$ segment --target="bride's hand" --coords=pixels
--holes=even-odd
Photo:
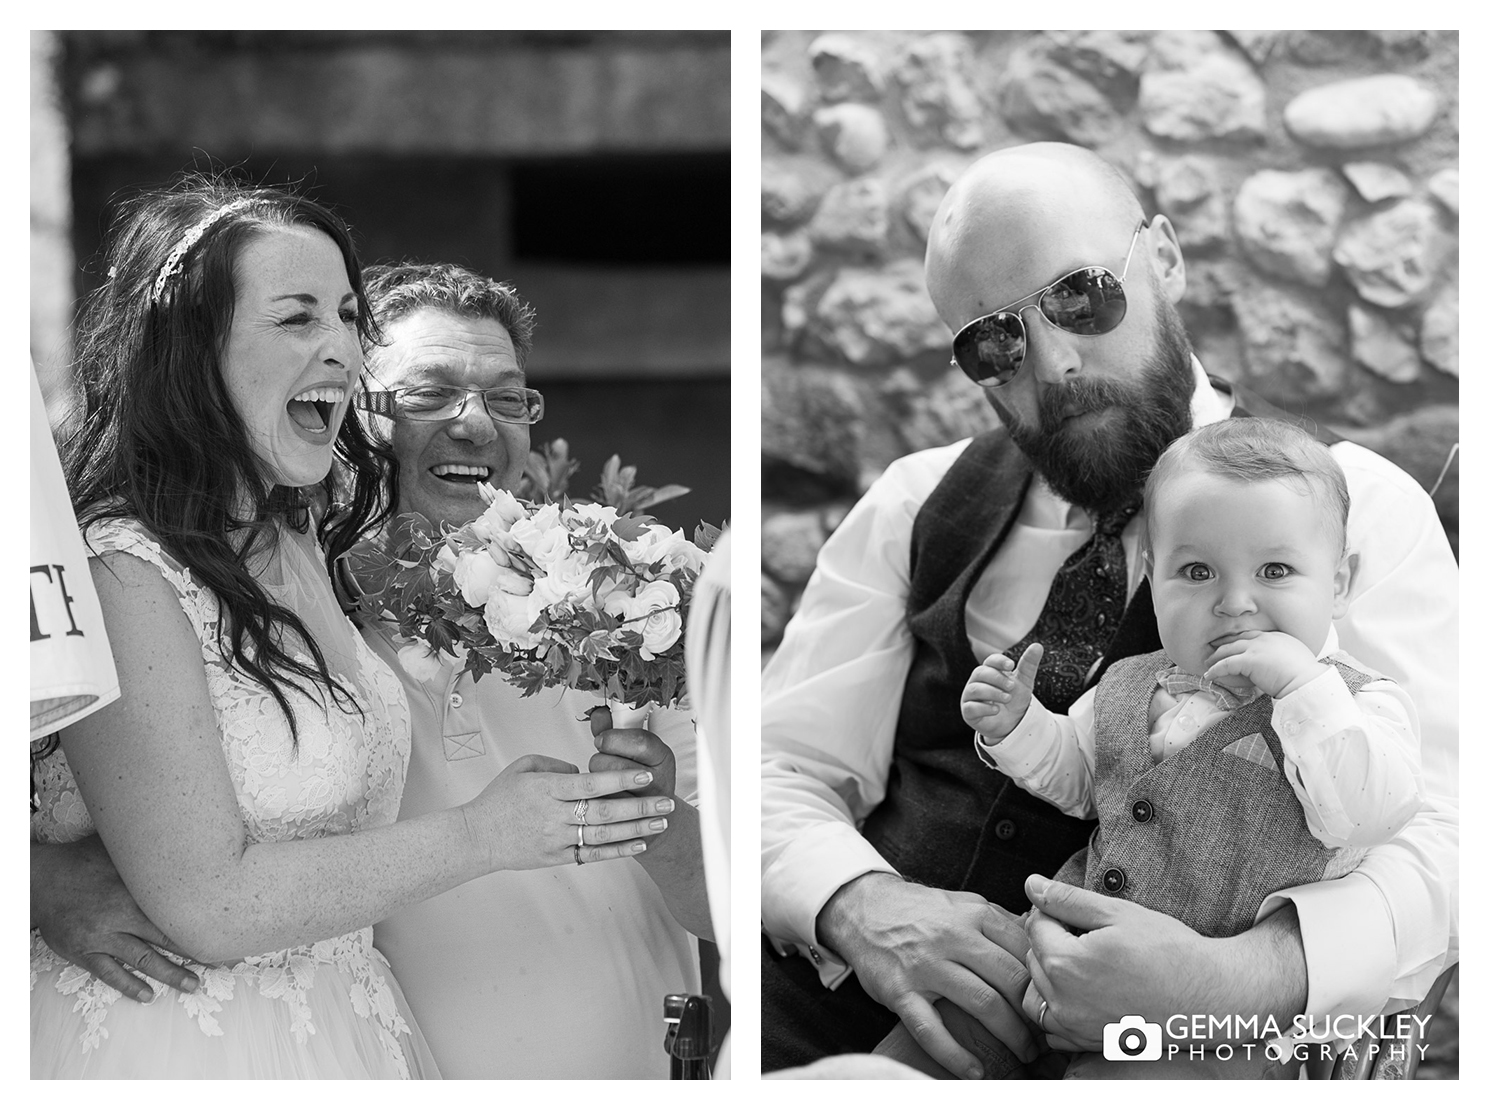
[[[645,851],[645,837],[664,829],[674,802],[668,797],[609,797],[648,786],[653,777],[650,771],[612,771],[580,773],[574,765],[542,755],[526,755],[516,760],[501,772],[476,799],[462,807],[474,837],[491,863],[491,870],[520,870],[629,857]],[[583,812],[583,847],[574,852],[580,840],[579,813]]]

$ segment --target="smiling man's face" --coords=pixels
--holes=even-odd
[[[399,465],[399,513],[418,512],[435,524],[462,525],[480,514],[486,507],[476,486],[479,480],[511,491],[521,477],[529,450],[529,426],[492,421],[478,397],[469,398],[460,417],[427,423],[402,419],[394,423],[391,440]],[[382,388],[393,390],[418,385],[442,385],[485,389],[526,383],[507,329],[492,318],[469,319],[441,309],[422,308],[384,327],[385,344],[374,353],[371,370]]]

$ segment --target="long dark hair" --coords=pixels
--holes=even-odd
[[[275,486],[272,472],[256,454],[223,379],[221,359],[236,303],[235,265],[245,246],[274,227],[314,227],[335,241],[359,306],[357,329],[364,353],[378,337],[349,230],[341,219],[322,205],[284,189],[246,186],[222,176],[191,174],[162,189],[144,191],[124,204],[111,225],[102,257],[108,279],[88,297],[78,324],[76,370],[82,406],[62,435],[62,460],[80,527],[112,517],[134,517],[220,601],[218,646],[232,666],[268,688],[299,737],[284,685],[309,695],[305,683],[322,688],[341,705],[357,706],[355,696],[330,674],[320,647],[296,613],[274,602],[247,569],[247,553],[278,542],[274,517],[303,533],[319,514],[318,537],[333,564],[365,530],[379,526],[390,510],[379,498],[382,469],[392,460],[369,441],[350,407],[334,445],[339,463],[320,484],[303,490]],[[306,646],[314,666],[297,661],[284,645],[286,630]]]

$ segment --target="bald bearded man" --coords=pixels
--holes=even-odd
[[[929,1056],[958,1077],[1018,1075],[1046,1046],[1099,1051],[1105,1024],[1134,1013],[1161,1022],[1176,1014],[1252,1015],[1288,1026],[1295,1015],[1370,1014],[1416,1002],[1457,954],[1457,567],[1428,495],[1407,475],[1375,454],[1319,431],[1346,472],[1352,500],[1348,538],[1361,563],[1349,613],[1338,628],[1342,648],[1401,681],[1420,710],[1429,807],[1349,877],[1274,894],[1248,934],[1212,940],[1137,904],[1045,881],[1089,836],[1091,825],[1065,816],[979,763],[957,707],[961,687],[977,662],[995,651],[1016,655],[1035,638],[1047,646],[1037,695],[1059,713],[1114,660],[1160,647],[1139,554],[1141,480],[1164,446],[1191,427],[1223,418],[1287,414],[1202,372],[1175,308],[1186,288],[1184,257],[1170,220],[1146,214],[1119,173],[1089,151],[1060,144],[1033,144],[987,155],[952,186],[938,211],[927,246],[927,289],[953,337],[954,361],[981,385],[1002,426],[974,439],[899,459],[865,495],[822,550],[814,576],[762,683],[762,1064],[767,1070],[874,1047],[900,1019]]]

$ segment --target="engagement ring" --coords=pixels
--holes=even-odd
[[[577,824],[583,826],[586,822],[586,817],[589,799],[580,799],[575,803],[574,812],[575,820]]]

